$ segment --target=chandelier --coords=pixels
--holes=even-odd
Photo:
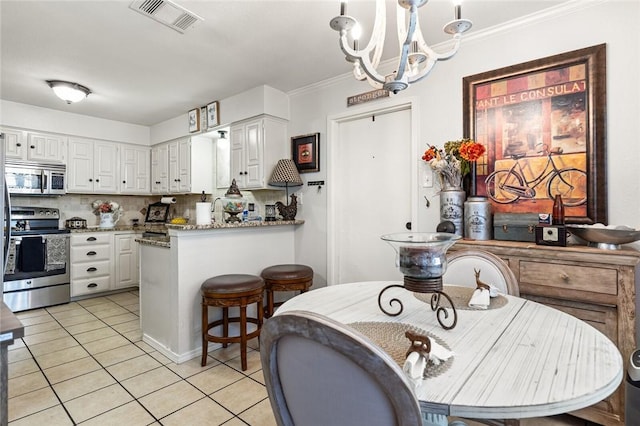
[[[380,62],[385,38],[386,26],[386,17],[385,0],[376,0],[376,15],[372,35],[367,46],[359,50],[359,25],[356,19],[346,14],[346,1],[341,2],[340,15],[330,21],[330,27],[340,33],[340,46],[346,57],[347,61],[352,62],[354,66],[353,72],[356,79],[361,80],[367,79],[373,87],[386,89],[395,93],[405,89],[411,84],[424,78],[431,70],[437,61],[451,58],[458,50],[463,33],[471,28],[473,22],[461,18],[461,0],[454,0],[454,19],[443,27],[444,33],[451,34],[454,44],[452,48],[446,52],[439,53],[430,48],[426,43],[421,32],[418,17],[418,8],[426,4],[429,0],[398,0],[397,11],[397,24],[400,53],[396,69],[391,74],[383,75],[376,70]]]

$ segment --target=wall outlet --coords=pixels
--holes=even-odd
[[[421,185],[425,188],[429,188],[433,187],[433,170],[429,169],[423,169],[423,185]]]

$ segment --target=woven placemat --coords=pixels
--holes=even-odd
[[[406,354],[411,342],[405,336],[405,332],[408,330],[418,334],[425,335],[446,349],[450,350],[449,346],[440,338],[419,328],[409,324],[401,323],[371,322],[356,322],[348,325],[367,337],[391,356],[394,361],[402,368],[406,358]],[[454,355],[447,360],[436,365],[429,361],[424,373],[423,378],[435,377],[441,374],[447,370],[453,362]]]
[[[481,310],[483,309],[473,308],[468,306],[468,303],[475,289],[470,287],[450,286],[445,286],[443,291],[451,298],[455,308],[461,310]],[[500,308],[504,306],[508,303],[508,299],[502,295],[499,294],[498,296],[490,298],[490,304],[487,309],[491,310]],[[430,304],[432,293],[414,293],[414,297],[423,302]],[[448,303],[445,298],[441,298],[441,306],[447,308]]]

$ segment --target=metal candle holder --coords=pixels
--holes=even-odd
[[[457,313],[452,300],[443,290],[442,277],[445,273],[447,264],[446,257],[446,251],[461,237],[455,234],[443,233],[414,233],[410,232],[384,235],[380,238],[387,242],[397,251],[396,264],[404,276],[404,285],[394,284],[390,285],[381,290],[378,297],[378,304],[382,312],[390,316],[396,316],[403,312],[403,305],[400,299],[394,297],[388,302],[389,308],[398,303],[399,308],[396,312],[384,308],[382,301],[383,294],[389,289],[396,287],[403,288],[411,292],[424,293],[432,293],[431,302],[431,309],[436,312],[437,320],[444,329],[453,329],[457,323]],[[449,303],[453,315],[449,324],[449,311],[441,305],[442,297]]]

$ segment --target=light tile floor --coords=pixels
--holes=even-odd
[[[200,367],[200,357],[178,365],[172,362],[140,339],[138,291],[132,291],[83,300],[64,305],[16,313],[25,327],[25,337],[9,347],[9,421],[11,426],[34,425],[151,425],[276,425],[264,385],[256,339],[250,343],[247,371],[241,371],[238,344],[210,352],[207,367]]]
[[[199,357],[177,365],[142,341],[139,326],[139,300],[137,290],[88,299],[63,305],[23,312],[16,314],[25,327],[25,337],[9,347],[9,426],[38,425],[113,425],[117,426],[154,425],[180,425],[271,426],[275,423],[264,384],[256,338],[251,341],[248,356],[248,370],[241,372],[238,344],[210,352],[207,366],[201,367]],[[569,416],[524,420],[523,426],[582,426],[588,423]]]

